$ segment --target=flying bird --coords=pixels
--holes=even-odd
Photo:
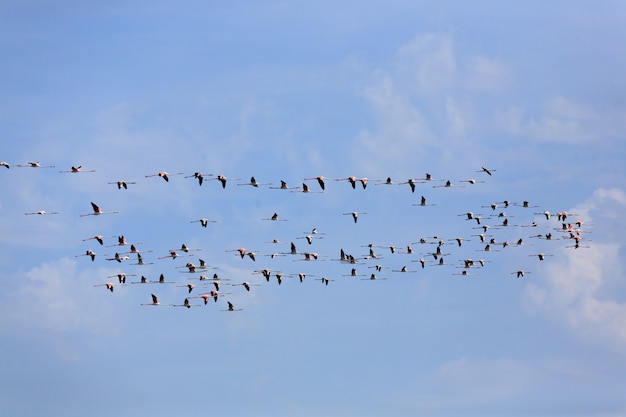
[[[94,169],[90,170],[84,170],[83,171],[82,166],[76,166],[78,167],[72,166],[70,170],[64,171],[58,171],[61,173],[70,173],[89,172],[96,172]]]
[[[350,215],[353,217],[354,223],[357,223],[358,217],[358,216],[363,214],[367,214],[367,212],[352,212],[348,213],[343,213],[343,215]]]
[[[253,176],[249,179],[251,180],[247,183],[241,183],[236,185],[247,185],[255,187],[258,187],[262,185],[271,185],[274,183],[258,183],[254,176]]]
[[[163,178],[166,182],[169,182],[169,178],[170,176],[179,175],[183,175],[183,173],[182,172],[171,174],[170,174],[167,172],[163,171],[156,174],[145,175],[146,178],[159,176],[159,177]]]
[[[131,182],[123,180],[118,180],[120,181],[112,182],[108,182],[108,184],[113,184],[117,185],[118,189],[123,189],[121,188],[127,189],[128,187],[128,185],[135,184],[137,183],[135,182]]]
[[[116,211],[105,212],[97,205],[93,202],[91,202],[91,204],[93,211],[92,213],[82,214],[79,216],[82,217],[93,215],[98,216],[98,215],[107,214],[116,214],[120,212]]]
[[[191,221],[191,223],[198,222],[200,223],[203,228],[206,228],[209,222],[213,223],[217,223],[217,221],[213,220],[209,220],[206,218],[202,218],[197,220]]]
[[[39,163],[41,162],[27,162],[27,164],[18,164],[17,167],[21,167],[40,168],[55,168],[55,166],[53,165],[43,166]]]
[[[47,215],[60,214],[60,212],[48,212],[44,210],[38,210],[40,211],[32,212],[26,212],[25,215]]]
[[[325,181],[324,183],[325,178],[322,176],[316,176],[318,177],[310,178],[305,178],[305,180],[317,180],[319,185],[323,191],[324,189],[325,191]]]

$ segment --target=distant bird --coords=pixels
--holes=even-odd
[[[412,194],[414,192],[416,187],[414,179],[409,179],[405,182],[398,183],[401,184],[408,184],[410,186]]]
[[[426,199],[425,196],[422,195],[419,204],[412,204],[415,206],[433,206],[436,204],[428,204]]]
[[[139,305],[146,306],[163,306],[165,305],[160,304],[156,295],[155,294],[151,294],[152,299],[152,303],[148,303],[142,304]]]
[[[10,164],[6,162],[2,161],[0,161],[0,166],[2,166],[8,169],[10,169]]]
[[[243,282],[239,284],[231,284],[234,286],[242,286],[247,290],[245,291],[250,291],[250,287],[253,286],[261,286],[258,284],[252,284],[246,281]]]
[[[83,171],[82,166],[76,166],[78,167],[72,166],[70,170],[66,171],[58,171],[61,173],[70,173],[89,172],[97,172],[94,170],[84,170]]]
[[[269,218],[262,218],[261,220],[281,221],[287,221],[287,219],[279,219],[277,213],[275,213]]]
[[[392,181],[391,177],[387,177],[387,179],[383,181],[383,180],[378,181],[375,185],[391,185],[396,184]]]
[[[450,180],[447,180],[444,185],[436,185],[432,187],[435,188],[439,188],[444,187],[442,188],[458,187],[462,188],[465,186],[453,185]]]
[[[121,188],[127,189],[129,184],[136,184],[136,182],[131,182],[123,180],[118,180],[120,181],[112,182],[107,183],[109,184],[113,184],[117,185],[118,189],[123,189]]]
[[[473,185],[479,183],[484,183],[485,181],[478,180],[472,179],[468,179],[466,180],[462,180],[458,182],[465,182],[469,183]]]
[[[475,172],[483,172],[491,176],[493,174],[491,173],[496,171],[497,170],[490,169],[484,168],[486,167],[481,167],[481,170]]]
[[[524,275],[529,273],[531,272],[526,272],[523,270],[518,270],[514,272],[511,272],[511,274],[515,274],[516,276],[516,278],[520,278],[525,276]]]
[[[217,221],[213,220],[209,220],[206,218],[202,218],[197,220],[191,221],[191,223],[197,222],[201,222],[200,223],[203,228],[206,228],[209,222],[213,223],[217,223]]]
[[[218,180],[221,184],[223,189],[225,189],[227,184],[227,181],[230,180],[240,180],[240,178],[228,178],[221,174],[220,174],[216,176],[218,177],[212,178],[209,179],[212,180]]]
[[[23,165],[18,164],[17,167],[21,167],[40,168],[55,168],[55,166],[53,165],[43,166],[39,163],[41,162],[27,162],[27,164],[21,164]]]
[[[262,185],[272,185],[272,183],[258,183],[254,176],[253,175],[250,179],[250,182],[246,183],[241,183],[237,185],[250,185],[248,186],[258,187]]]
[[[130,256],[127,255],[123,256],[116,252],[113,258],[108,258],[105,260],[112,261],[116,261],[119,263],[130,259]]]
[[[296,192],[309,193],[313,192],[315,193],[321,193],[324,191],[318,191],[314,192],[315,191],[310,191],[309,186],[305,183],[302,184],[302,189],[300,190],[292,190],[292,192]]]
[[[158,259],[162,259],[169,258],[175,259],[179,257],[181,257],[194,256],[191,254],[182,255],[178,254],[176,250],[169,250],[169,255],[163,256],[158,258]]]
[[[170,306],[179,307],[185,307],[189,309],[189,308],[197,306],[201,306],[198,304],[192,304],[189,302],[189,298],[185,298],[183,304],[173,304]]]
[[[543,253],[539,253],[537,254],[533,254],[528,256],[537,256],[540,261],[542,261],[544,260],[546,256],[554,256],[552,255],[548,255]]]
[[[97,235],[89,238],[83,239],[83,241],[93,240],[97,240],[100,245],[103,245],[103,239],[106,238],[112,238],[116,236],[107,236]]]
[[[79,216],[82,217],[93,215],[97,215],[96,216],[104,214],[115,214],[119,213],[116,211],[106,212],[102,211],[100,207],[94,203],[92,201],[91,204],[93,211],[92,213],[82,214]]]
[[[94,261],[96,256],[109,256],[105,254],[97,254],[92,251],[93,250],[88,249],[84,254],[79,255],[75,255],[75,257],[85,256],[89,256],[90,257],[92,261]]]
[[[299,187],[288,187],[286,182],[282,180],[281,179],[281,183],[280,187],[268,187],[271,189],[286,189],[284,190],[297,188]]]
[[[235,309],[234,304],[229,301],[227,301],[228,306],[228,310],[221,310],[224,311],[230,311],[228,312],[235,311],[240,311],[243,309]]]
[[[195,172],[194,174],[189,176],[185,176],[185,178],[194,178],[198,180],[199,185],[200,187],[203,183],[204,179],[204,174],[200,172]],[[214,174],[209,174],[209,176],[212,176]]]
[[[47,215],[60,214],[60,212],[49,212],[42,210],[34,212],[26,212],[25,215]]]
[[[354,223],[357,223],[358,217],[361,214],[367,214],[367,212],[351,212],[349,213],[343,213],[343,215],[351,215],[354,221]]]
[[[356,183],[358,180],[361,184],[363,189],[365,189],[367,185],[367,178],[362,178],[358,179],[353,176],[349,176],[351,177],[334,179],[334,181],[348,181],[354,190],[356,187]]]
[[[107,283],[103,284],[97,284],[93,286],[95,287],[104,286],[111,292],[115,291],[114,290],[114,285],[111,283]]]
[[[115,275],[109,276],[106,278],[112,278],[117,277],[120,284],[125,284],[126,282],[126,277],[129,276],[137,276],[133,274],[130,274],[120,273]]]
[[[319,185],[323,191],[324,189],[325,191],[325,181],[324,183],[325,178],[322,176],[316,176],[318,177],[310,178],[305,178],[305,180],[317,180]]]
[[[158,176],[162,178],[167,182],[169,182],[169,178],[170,176],[179,175],[183,175],[183,173],[181,172],[173,174],[170,174],[164,171],[163,171],[156,174],[145,175],[146,178]]]

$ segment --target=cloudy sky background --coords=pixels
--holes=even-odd
[[[114,2],[97,6],[74,2],[3,2],[0,6],[0,83],[1,159],[12,166],[0,172],[1,311],[0,412],[4,415],[207,415],[378,415],[617,416],[626,413],[626,285],[624,280],[626,187],[624,132],[626,128],[626,62],[619,46],[626,42],[626,7],[620,2],[531,2],[513,6],[495,2],[395,2],[233,2]],[[175,286],[202,282],[176,267],[204,258],[227,283],[255,282],[249,293],[240,286],[222,285],[223,298],[192,309],[142,307],[154,292],[163,304],[181,304],[188,290]],[[78,256],[88,249],[113,256],[116,238],[106,238],[104,247],[87,238],[97,235],[125,237],[146,252],[143,266]],[[497,242],[524,240],[524,245],[484,253],[476,223],[458,214],[480,212]],[[571,212],[570,221],[583,220],[581,249],[570,248],[557,218],[544,219],[543,210]],[[122,272],[155,280],[162,273],[176,285],[122,285],[112,293],[97,285]],[[254,176],[260,181],[321,190],[312,177],[328,177],[325,193],[302,193],[237,185]],[[432,184],[374,185],[390,176],[396,184],[427,173],[465,187],[433,188]],[[337,261],[341,249],[359,258],[367,254],[370,242],[381,259],[362,260],[355,266],[361,277],[347,277],[352,266]],[[414,241],[465,238],[462,248],[449,240],[443,247],[447,266],[437,267],[429,254],[437,245]],[[266,267],[285,274],[308,273],[304,283],[289,277],[280,285],[251,273]],[[316,262],[302,262],[303,255],[262,256],[288,250],[289,242],[321,256]],[[216,181],[197,182],[186,176],[198,171],[232,178],[223,190]],[[201,249],[188,258],[157,259],[183,244]],[[351,175],[370,178],[367,190],[331,180]],[[465,258],[484,259],[488,262],[459,277]],[[90,201],[120,214],[79,217],[91,211]],[[258,252],[256,262],[227,251],[241,247]],[[488,216],[505,210],[512,226],[496,229],[503,219]],[[123,179],[135,182],[125,191],[107,183]],[[78,164],[95,173],[58,173]],[[309,246],[303,238],[315,227],[322,233]],[[150,175],[162,171],[176,173],[168,183]],[[402,250],[411,244],[415,254],[389,253],[391,244]],[[30,160],[56,168],[18,168]],[[383,268],[376,281],[365,280],[379,263]],[[60,211],[58,215],[24,216],[37,210]],[[537,206],[501,208],[503,200]],[[192,221],[204,217],[217,221],[204,228]],[[227,299],[243,310],[223,313]],[[356,224],[342,213],[363,212]],[[264,221],[275,212],[286,222]],[[512,273],[520,268],[529,273],[518,280]],[[417,207],[422,194],[433,206]],[[553,241],[531,237],[552,232]],[[492,176],[479,172],[482,166],[495,170]],[[497,212],[482,206],[499,203]],[[550,254],[542,263],[534,254]],[[212,288],[195,288],[193,296]]]

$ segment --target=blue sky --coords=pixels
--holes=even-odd
[[[3,415],[205,415],[209,412],[237,416],[345,415],[440,416],[618,416],[626,413],[626,287],[623,274],[626,195],[624,156],[626,62],[619,48],[626,40],[622,2],[526,2],[523,6],[491,2],[277,2],[110,2],[104,5],[45,2],[1,2],[0,122],[3,127],[0,159],[11,166],[0,171],[1,308],[0,411]],[[192,308],[140,306],[157,293],[161,304],[181,304],[185,298],[211,291],[199,279],[201,273],[222,278],[219,301]],[[121,234],[140,249],[147,265],[110,261]],[[575,250],[554,213],[568,211],[567,223],[582,220],[580,248]],[[309,185],[311,194],[244,185],[252,175],[261,183]],[[469,211],[481,216],[495,242],[487,253],[476,222],[463,217]],[[183,274],[185,262],[205,259],[212,269]],[[183,244],[195,249],[188,258],[159,259]],[[286,275],[281,285],[254,272],[266,268]],[[116,281],[119,273],[127,273],[127,284],[109,292],[99,284]],[[404,182],[430,173],[437,181],[417,184],[414,194]],[[143,276],[155,281],[161,274],[177,284],[130,284]],[[369,178],[366,190],[338,180],[350,176]],[[116,214],[80,217],[92,211],[90,201]],[[340,249],[360,259],[355,266],[338,261]],[[444,262],[440,267],[431,255],[441,239]],[[256,252],[256,262],[230,251],[240,248]],[[462,275],[464,259],[485,259]],[[19,168],[32,160],[56,168]],[[212,179],[218,173],[230,178],[225,189]],[[76,165],[97,172],[59,173]],[[133,182],[126,191],[108,183],[120,180]],[[309,246],[304,238],[314,227],[320,232]],[[320,254],[317,261],[304,261],[304,251]],[[147,175],[169,171],[170,182]],[[205,173],[203,186],[187,175]],[[82,255],[89,248],[98,254],[94,262]],[[24,216],[39,209],[60,214]],[[378,259],[365,259],[371,243]],[[313,179],[326,177],[324,193]],[[106,235],[104,246],[87,238]],[[228,300],[242,311],[226,312]],[[357,223],[344,213],[361,212]],[[212,219],[205,229],[193,220]],[[287,221],[268,221],[274,212]],[[292,241],[299,254],[286,254]],[[377,185],[390,176],[394,185]],[[237,284],[254,283],[249,292]],[[430,205],[418,206],[422,195]]]

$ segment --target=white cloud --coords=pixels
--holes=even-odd
[[[623,212],[626,205],[626,193],[619,189],[597,189],[589,199],[571,210],[590,223],[598,223],[593,228],[593,235],[581,234],[585,238],[593,236],[593,241],[582,239],[581,244],[590,247],[576,249],[563,247],[551,263],[545,267],[545,281],[527,285],[525,300],[530,311],[546,315],[565,325],[575,332],[591,341],[599,341],[622,351],[626,351],[626,301],[616,298],[614,289],[619,287],[622,275],[623,245],[620,240],[626,228],[619,222],[614,221],[615,217]]]
[[[78,332],[97,333],[100,326],[105,325],[105,318],[108,312],[107,304],[94,302],[89,297],[85,297],[84,286],[92,286],[94,281],[93,275],[106,277],[117,272],[100,267],[97,271],[91,270],[78,270],[78,262],[67,258],[63,258],[55,261],[46,262],[32,268],[25,273],[26,280],[17,288],[13,305],[10,312],[13,321],[27,328],[34,328],[62,332]]]
[[[467,88],[473,91],[480,92],[494,92],[501,91],[509,85],[511,76],[508,69],[505,64],[496,59],[484,56],[474,56],[467,59],[466,70],[466,80]]]

